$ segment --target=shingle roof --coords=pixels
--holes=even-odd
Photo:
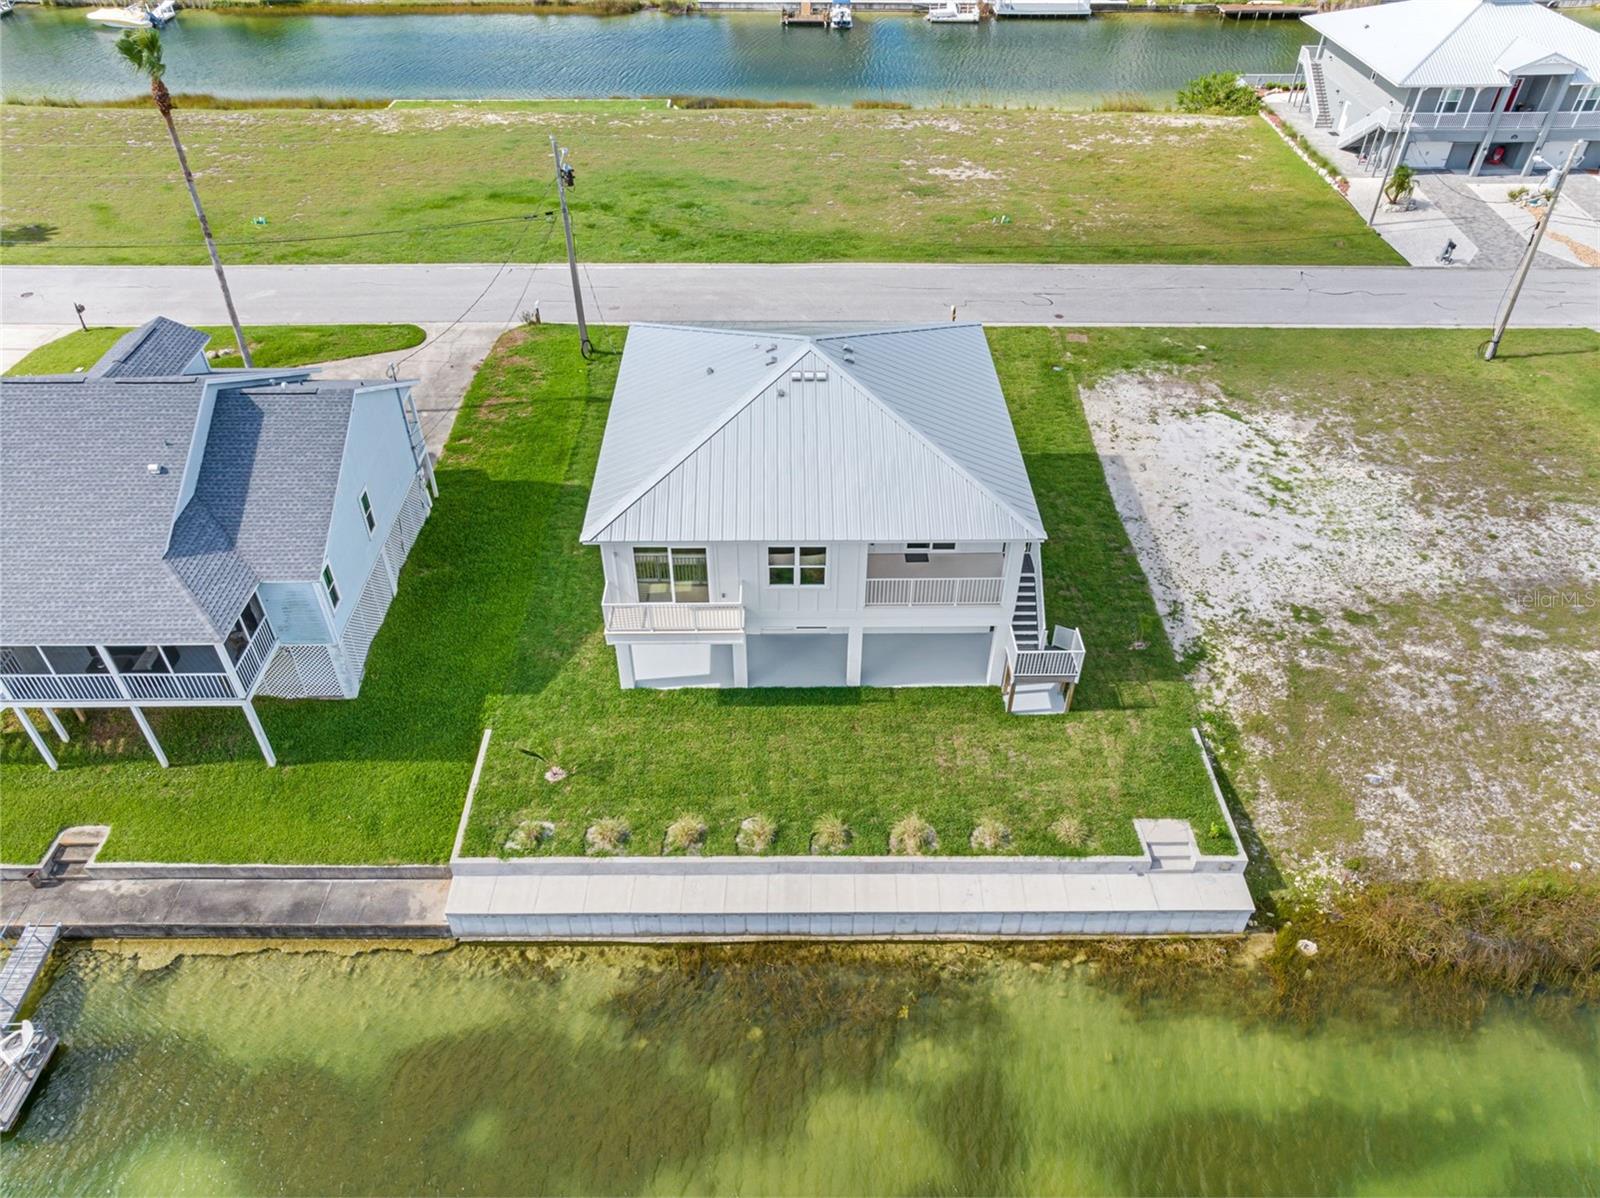
[[[305,371],[294,371],[292,385],[265,387],[258,380],[213,375],[157,380],[98,377],[0,380],[0,498],[7,530],[0,540],[0,641],[27,644],[212,642],[224,635],[260,578],[314,579],[320,568],[356,382],[304,383]],[[192,496],[178,513],[186,461],[207,386],[218,392]]]
[[[181,373],[210,340],[208,334],[163,317],[158,317],[121,337],[86,373],[91,377],[122,378],[172,377]]]
[[[806,336],[636,324],[630,329],[582,535],[583,541],[766,540],[1042,539],[1045,534],[981,326],[949,325]]]
[[[1507,85],[1512,71],[1554,55],[1577,66],[1572,83],[1583,84],[1600,80],[1600,32],[1529,0],[1400,0],[1394,3],[1322,13],[1303,18],[1304,22],[1398,87],[1479,86],[1491,87]]]

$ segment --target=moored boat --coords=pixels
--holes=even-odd
[[[829,9],[829,27],[835,29],[850,29],[853,24],[853,15],[850,3],[835,3]]]
[[[938,23],[978,23],[982,17],[978,0],[931,0],[926,16],[927,21]]]
[[[135,3],[122,7],[111,7],[92,9],[87,13],[86,18],[90,23],[109,28],[128,30],[139,30],[153,27],[154,23],[149,12],[143,4]]]

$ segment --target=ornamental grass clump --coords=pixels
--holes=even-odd
[[[977,852],[992,853],[1002,852],[1010,848],[1012,841],[1012,834],[1009,828],[996,819],[987,817],[978,821],[971,834],[969,842],[972,849]]]
[[[535,817],[528,810],[517,812],[513,829],[504,843],[505,851],[516,854],[528,854],[536,851],[552,839],[555,832],[555,823]]]
[[[768,852],[775,838],[776,827],[772,821],[763,815],[753,815],[742,820],[734,842],[739,852],[748,855],[758,855]]]
[[[1086,830],[1081,819],[1074,815],[1068,814],[1057,819],[1051,826],[1052,835],[1070,850],[1079,850],[1085,847],[1087,840]]]
[[[677,853],[698,854],[703,846],[707,833],[707,825],[702,817],[692,814],[680,814],[667,828],[664,839],[663,853]]]
[[[619,854],[625,850],[631,838],[631,827],[627,821],[619,818],[608,817],[598,820],[587,828],[585,834],[586,852],[591,855]]]
[[[932,825],[914,812],[904,817],[893,826],[888,837],[891,854],[914,856],[937,851],[938,845],[937,835]]]
[[[849,846],[852,834],[847,824],[834,814],[821,816],[815,823],[810,844],[810,851],[814,855],[843,853]]]

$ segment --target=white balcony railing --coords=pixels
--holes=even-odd
[[[1007,664],[1011,678],[1017,681],[1058,681],[1076,683],[1081,675],[1085,657],[1085,647],[1078,629],[1062,629],[1063,636],[1056,636],[1051,649],[1023,650],[1017,646],[1014,634],[1010,637],[1007,656]]]
[[[220,673],[174,673],[168,674],[124,673],[122,679],[133,699],[145,701],[234,699],[238,697],[227,675]]]
[[[242,687],[249,692],[276,645],[276,636],[269,621],[262,619],[251,638],[250,643],[235,665],[235,671]]]
[[[866,583],[865,606],[968,606],[997,605],[1002,601],[1003,580],[997,577],[954,578],[920,577],[916,578],[867,578]]]
[[[742,589],[738,602],[673,603],[669,602],[644,603],[616,601],[608,589],[603,600],[604,623],[607,632],[630,633],[698,633],[743,632],[745,617]]]
[[[68,705],[78,702],[98,702],[122,700],[122,695],[113,678],[106,674],[8,674],[0,675],[0,684],[11,699],[24,702],[54,702]]]

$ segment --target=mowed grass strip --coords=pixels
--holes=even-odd
[[[580,252],[588,261],[695,262],[941,261],[1400,264],[1398,256],[1259,119],[1157,114],[995,110],[678,110],[663,103],[574,103],[531,106],[480,104],[365,110],[180,110],[177,119],[226,262],[474,262],[536,259],[556,248],[544,221],[470,224],[546,213],[556,201],[546,167],[549,133],[558,130],[578,172],[572,203]],[[152,110],[17,106],[0,108],[0,161],[7,179],[0,259],[8,263],[203,263],[204,249],[163,126]]]
[[[891,825],[912,812],[934,824],[942,854],[966,854],[975,822],[993,817],[1012,830],[1012,851],[1055,855],[1069,850],[1050,830],[1063,815],[1079,821],[1085,834],[1077,852],[1136,853],[1133,817],[1169,815],[1190,818],[1208,849],[1230,849],[1190,729],[1196,718],[1192,694],[1173,661],[1142,576],[1109,496],[1065,362],[1061,333],[1021,329],[991,331],[991,340],[1050,539],[1044,550],[1046,609],[1052,622],[1082,625],[1091,656],[1070,717],[1055,720],[1006,716],[997,688],[622,691],[601,627],[602,572],[598,553],[577,543],[607,412],[609,358],[589,375],[593,390],[528,570],[539,576],[538,600],[518,634],[505,690],[485,711],[494,735],[464,848],[470,854],[497,854],[522,816],[557,825],[546,852],[582,854],[586,827],[599,819],[622,818],[632,827],[631,853],[658,854],[668,825],[683,812],[706,819],[708,853],[733,854],[740,821],[760,814],[778,827],[773,853],[805,854],[816,819],[834,814],[851,827],[853,853],[884,854]],[[551,405],[565,424],[568,396],[547,387],[489,420],[481,409],[462,425],[470,442],[537,437]],[[543,363],[568,335],[556,333],[504,344],[497,358]],[[569,772],[553,785],[543,775],[552,763]]]
[[[974,820],[992,816],[1012,827],[1015,852],[1065,852],[1048,828],[1062,814],[1077,817],[1086,833],[1078,851],[1134,852],[1133,816],[1185,815],[1213,851],[1228,848],[1189,729],[1195,718],[1193,695],[1173,662],[1088,439],[1064,334],[1053,330],[998,330],[991,338],[1051,539],[1044,552],[1047,609],[1053,621],[1082,625],[1092,657],[1068,719],[1005,717],[997,689],[892,691],[622,692],[601,629],[599,555],[576,542],[624,335],[601,329],[602,351],[591,364],[578,359],[569,329],[545,328],[509,333],[476,378],[439,471],[441,498],[406,566],[399,593],[373,649],[361,696],[352,702],[260,702],[261,714],[283,765],[265,768],[237,712],[150,711],[175,768],[159,770],[126,715],[100,712],[61,749],[62,771],[49,773],[14,726],[5,733],[0,826],[5,860],[31,860],[66,823],[111,822],[107,859],[364,862],[445,858],[483,725],[496,730],[467,845],[469,852],[496,852],[520,810],[548,813],[558,827],[552,851],[578,853],[588,821],[608,815],[631,821],[636,852],[658,852],[667,823],[687,809],[709,820],[708,852],[731,852],[739,819],[761,813],[779,826],[774,852],[805,852],[814,819],[834,813],[852,826],[854,852],[882,853],[890,824],[914,810],[936,826],[944,853],[965,853]],[[573,771],[559,786],[544,782],[544,757]]]
[[[409,323],[318,326],[243,326],[255,367],[268,368],[302,365],[404,350],[420,344],[426,338],[422,329]],[[5,374],[12,375],[35,375],[71,373],[91,367],[129,328],[93,328],[72,332],[31,351]],[[241,367],[231,326],[199,326],[211,336],[207,351],[228,350],[210,361],[214,367]]]

